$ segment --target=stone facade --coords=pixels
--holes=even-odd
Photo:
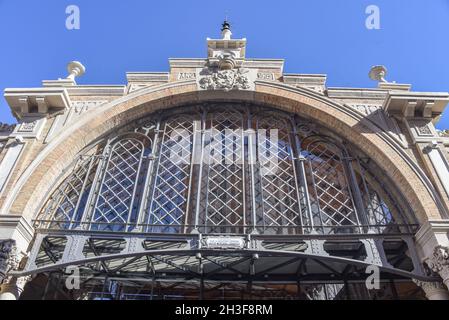
[[[72,78],[43,82],[43,88],[5,89],[5,97],[19,123],[15,126],[2,125],[0,129],[0,208],[0,280],[6,279],[9,271],[19,268],[16,250],[26,255],[33,234],[32,221],[63,174],[80,152],[93,141],[123,125],[137,120],[152,112],[194,103],[213,101],[232,101],[256,103],[295,113],[328,128],[365,152],[382,170],[412,207],[421,227],[415,237],[421,260],[433,272],[441,277],[445,285],[449,285],[448,240],[449,221],[449,138],[446,132],[438,132],[434,126],[449,101],[449,93],[412,92],[409,85],[390,83],[379,83],[379,87],[370,89],[354,88],[330,88],[326,86],[326,75],[283,74],[283,60],[250,59],[245,57],[246,39],[208,40],[208,57],[204,59],[171,59],[169,73],[127,73],[128,84],[113,86],[79,86]],[[434,299],[436,290],[441,295],[442,286],[419,283]],[[225,50],[224,44],[233,51]]]

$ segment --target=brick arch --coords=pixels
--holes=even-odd
[[[187,104],[214,101],[235,101],[265,104],[278,109],[294,113],[327,127],[365,152],[389,177],[395,184],[413,209],[417,218],[421,223],[431,219],[439,219],[445,214],[439,202],[438,195],[425,175],[389,136],[359,114],[319,94],[309,90],[296,88],[276,83],[257,81],[254,91],[199,91],[194,81],[183,81],[143,89],[109,103],[91,113],[86,114],[76,123],[50,143],[38,156],[21,176],[5,203],[3,210],[3,214],[19,214],[29,219],[35,218],[40,206],[51,190],[53,183],[81,150],[100,136],[104,135],[118,127],[146,116],[153,112]]]

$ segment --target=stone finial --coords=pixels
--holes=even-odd
[[[231,27],[230,23],[226,20],[225,20],[222,25],[222,30],[221,28],[222,34],[222,39],[225,40],[231,40],[232,33],[231,31]]]
[[[86,70],[84,66],[80,62],[76,61],[72,61],[67,65],[67,69],[69,73],[67,79],[72,80],[74,81],[76,77],[82,76],[85,72]]]
[[[385,79],[386,73],[387,75],[387,70],[385,66],[379,65],[377,66],[373,66],[370,71],[369,74],[369,78],[372,80],[380,82],[387,83],[387,82]]]

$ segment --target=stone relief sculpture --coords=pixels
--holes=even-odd
[[[235,69],[231,70],[220,70],[209,74],[200,79],[199,83],[201,88],[207,90],[222,90],[226,91],[235,90],[246,90],[250,88],[249,79],[246,73],[249,71],[246,69]]]

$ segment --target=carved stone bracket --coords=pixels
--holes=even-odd
[[[13,276],[8,275],[9,272],[18,270],[23,268],[23,267],[26,262],[27,256],[19,253],[16,244],[15,240],[9,239],[11,240],[4,240],[0,241],[0,283],[1,287],[0,296],[0,300],[11,300],[18,299],[26,284],[31,278],[31,276],[17,278]]]
[[[0,285],[5,281],[7,277],[7,273],[18,268],[20,261],[17,251],[16,242],[13,240],[2,240],[0,243]]]
[[[445,285],[449,288],[449,247],[441,246],[437,246],[434,250],[433,255],[429,258],[424,261],[432,271],[438,273],[442,278]]]

